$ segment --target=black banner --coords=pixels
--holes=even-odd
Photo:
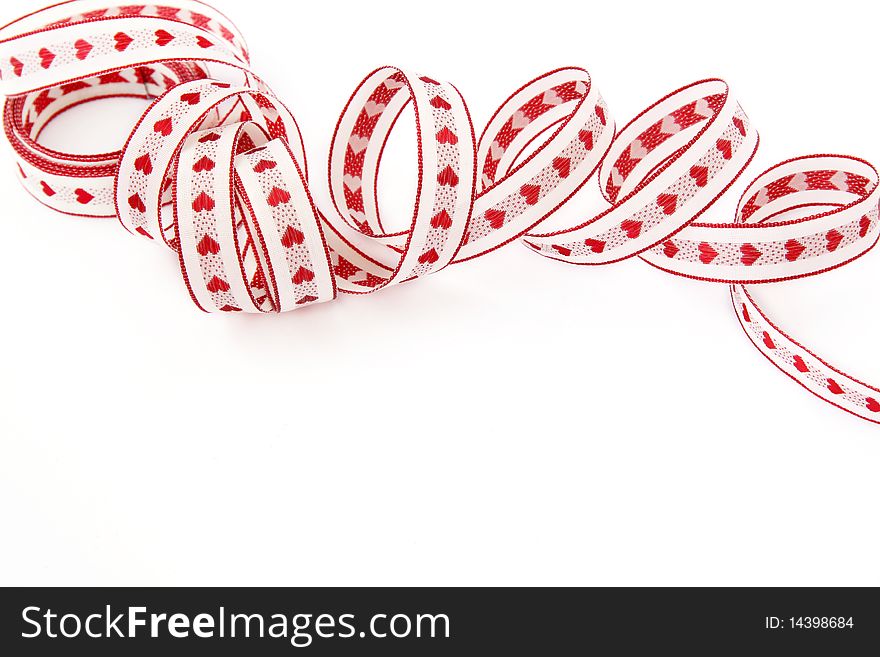
[[[646,647],[674,654],[711,655],[738,649],[754,654],[868,654],[880,647],[880,603],[875,589],[687,589],[529,589],[393,588],[321,589],[118,589],[4,589],[0,609],[0,648],[5,655],[66,655],[73,649],[93,656],[144,655],[344,655],[348,654],[421,655],[502,654],[576,654],[596,649],[605,654],[645,654]]]

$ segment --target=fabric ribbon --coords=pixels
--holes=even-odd
[[[859,417],[880,422],[880,390],[850,377],[801,345],[758,307],[747,286],[796,279],[840,268],[870,250],[878,241],[878,171],[865,160],[842,155],[814,155],[788,160],[762,173],[749,185],[731,222],[704,223],[704,214],[734,184],[755,156],[759,135],[723,80],[701,80],[668,94],[617,131],[606,104],[583,68],[558,68],[523,85],[500,106],[477,139],[466,102],[456,87],[440,78],[391,67],[374,70],[354,90],[335,127],[327,172],[333,208],[318,208],[313,200],[302,136],[293,115],[251,69],[245,39],[225,16],[199,1],[177,0],[156,5],[119,6],[96,0],[72,0],[28,15],[0,29],[0,90],[5,95],[4,126],[22,184],[37,200],[62,213],[93,217],[115,217],[133,235],[165,244],[178,253],[181,272],[191,298],[203,311],[266,313],[292,310],[334,299],[339,293],[366,294],[487,254],[518,239],[538,255],[578,265],[602,265],[636,257],[674,275],[729,284],[735,312],[750,340],[774,365],[815,395]],[[57,152],[37,143],[43,127],[70,107],[96,100],[126,96],[152,99],[119,152],[85,155]],[[388,137],[406,107],[414,110],[418,149],[418,187],[408,229],[394,232],[379,211],[377,180]],[[607,207],[583,210],[583,221],[557,230],[542,230],[542,223],[592,179],[597,181]]]

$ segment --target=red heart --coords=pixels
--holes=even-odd
[[[790,239],[785,243],[786,255],[786,259],[793,262],[797,260],[804,251],[805,249],[804,245],[794,239]]]
[[[695,181],[698,187],[705,187],[708,182],[708,167],[695,165],[690,170],[690,175]]]
[[[115,42],[115,49],[121,52],[125,50],[132,43],[133,39],[123,32],[119,32],[114,36]]]
[[[859,233],[860,237],[865,237],[869,229],[871,223],[867,216],[863,216],[860,221],[859,225],[860,229]]]
[[[195,212],[209,211],[214,210],[215,204],[212,198],[206,192],[201,192],[193,202],[192,207]]]
[[[525,199],[528,205],[534,205],[538,202],[541,189],[541,186],[526,184],[521,187],[519,192]]]
[[[763,335],[763,341],[766,346],[770,349],[776,349],[776,346],[768,332],[764,330]]]
[[[201,98],[201,93],[197,92],[184,93],[180,98],[182,102],[187,102],[190,106],[195,105],[199,102]]]
[[[826,234],[827,246],[828,251],[832,252],[836,250],[839,246],[844,236],[838,231],[833,229]]]
[[[83,39],[78,39],[74,45],[76,49],[76,57],[80,60],[86,59],[93,48],[91,44]]]
[[[452,226],[452,221],[447,211],[446,210],[442,210],[434,216],[431,221],[431,227],[447,230]]]
[[[170,117],[165,118],[161,119],[154,124],[154,131],[163,135],[163,136],[167,136],[171,134],[173,127],[172,121]]]
[[[717,251],[709,244],[706,242],[701,242],[699,245],[700,256],[699,258],[702,263],[706,264],[710,264],[718,255]]]
[[[592,131],[581,130],[578,135],[579,139],[584,145],[587,151],[592,150],[594,144]]]
[[[603,126],[606,124],[606,118],[604,110],[601,106],[596,106],[595,111],[596,114]]]
[[[310,295],[306,295],[296,302],[296,305],[303,305],[317,301],[318,299],[317,297]]]
[[[305,238],[304,234],[299,230],[289,225],[286,230],[281,239],[281,244],[287,248],[291,248],[295,245],[303,244]]]
[[[840,395],[844,393],[844,391],[837,382],[830,378],[827,378],[827,386],[829,391],[836,395]]]
[[[41,61],[41,65],[44,69],[48,69],[51,65],[55,57],[55,56],[52,52],[45,48],[41,48],[39,54]]]
[[[732,145],[730,141],[723,139],[719,139],[716,144],[716,148],[721,152],[723,156],[726,160],[730,160],[732,157]]]
[[[129,206],[133,209],[137,210],[142,213],[146,212],[146,208],[139,194],[136,193],[128,199]]]
[[[666,215],[671,215],[675,212],[677,205],[677,196],[672,194],[662,194],[657,197],[656,204],[662,209]]]
[[[146,175],[150,174],[153,170],[150,155],[146,153],[136,159],[134,163],[135,169],[141,171]]]
[[[147,238],[152,240],[154,238],[142,227],[136,227],[135,232]],[[176,250],[178,249],[179,245],[179,241],[175,237],[169,244]]]
[[[873,398],[870,397],[866,399],[866,407],[871,411],[880,413],[880,402]]]
[[[23,69],[23,63],[14,57],[9,60],[14,72],[16,76],[21,76]]]
[[[292,282],[297,285],[314,280],[314,273],[310,270],[304,267],[300,267],[292,278]]]
[[[458,185],[459,179],[451,166],[446,166],[438,175],[437,179],[439,184],[454,187]]]
[[[212,132],[202,137],[198,141],[201,143],[207,143],[216,141],[221,139],[221,135],[216,133]]]
[[[211,293],[224,292],[229,291],[229,284],[224,280],[216,276],[214,276],[209,282],[206,287]]]
[[[267,170],[273,169],[277,166],[276,162],[263,159],[258,162],[254,167],[254,171],[257,173],[261,173]]]
[[[793,363],[795,367],[799,372],[803,373],[807,373],[809,370],[809,368],[805,362],[801,357],[796,355],[793,359]]]
[[[557,157],[552,161],[553,166],[557,171],[560,177],[564,179],[568,177],[570,173],[570,166],[571,162],[570,158]]]
[[[437,85],[441,84],[435,80],[434,79],[427,76],[421,76],[419,79],[427,83]]]
[[[213,170],[215,166],[215,162],[207,156],[203,156],[202,158],[197,161],[193,165],[193,172],[200,172],[209,171]]]
[[[741,260],[743,264],[750,266],[754,264],[763,254],[751,244],[743,244],[740,248],[742,255]]]
[[[620,227],[629,239],[637,239],[641,233],[643,222],[629,219],[622,222]]]
[[[570,256],[571,253],[571,249],[562,246],[556,245],[552,245],[552,248],[562,255],[565,256]]]
[[[198,252],[202,256],[206,256],[209,254],[217,254],[220,249],[220,245],[209,234],[205,234],[196,247]]]
[[[672,258],[679,252],[679,248],[670,240],[667,240],[664,244],[664,253],[667,257]]]
[[[85,190],[78,187],[75,191],[75,195],[78,202],[82,204],[88,204],[92,199],[93,201],[94,196]]]
[[[41,186],[43,191],[46,195],[52,197],[55,193],[55,192],[46,182],[42,181],[41,182]]]
[[[199,35],[197,39],[197,44],[202,48],[208,48],[213,46],[215,44],[203,36]]]
[[[237,307],[233,306],[229,304],[226,304],[219,309],[223,312],[241,312],[241,309]]]
[[[444,99],[438,95],[433,98],[429,103],[435,108],[445,110],[451,110],[451,105]]]
[[[173,40],[174,36],[168,32],[160,29],[155,32],[156,39],[155,43],[159,46],[165,46]]]
[[[742,315],[745,322],[750,323],[751,319],[747,308],[745,304],[742,304]]]
[[[585,239],[585,245],[591,249],[595,253],[602,253],[606,245],[606,242],[600,240],[590,239]]]
[[[485,212],[485,216],[490,225],[494,229],[499,229],[503,226],[506,214],[505,211],[490,209]]]
[[[448,127],[444,127],[436,134],[437,141],[440,143],[448,143],[453,145],[457,144],[458,138],[453,131],[451,131]]]
[[[432,264],[438,261],[439,257],[435,249],[432,248],[418,257],[418,262],[422,264]]]
[[[746,136],[746,130],[744,122],[738,117],[733,117],[732,122],[743,136]]]
[[[280,204],[284,204],[290,201],[291,196],[289,192],[281,188],[274,186],[267,197],[267,203],[272,207],[276,207]]]

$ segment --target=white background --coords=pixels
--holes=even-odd
[[[80,220],[58,215],[34,202],[16,183],[8,156],[3,179],[2,335],[0,353],[0,584],[281,585],[579,584],[879,585],[880,429],[818,401],[777,371],[749,344],[733,315],[726,287],[673,278],[636,260],[603,268],[578,268],[537,258],[519,244],[417,283],[277,317],[208,316],[191,305],[171,252],[129,237],[111,220]],[[568,64],[588,67],[619,123],[680,84],[715,75],[726,78],[763,136],[763,144],[750,178],[780,159],[811,152],[846,152],[879,161],[876,10],[869,3],[541,2],[217,2],[249,39],[255,67],[294,111],[304,131],[319,201],[327,199],[322,173],[335,118],[356,83],[371,69],[389,62],[455,81],[469,103],[479,130],[506,94],[542,71]],[[835,363],[876,384],[879,368],[877,290],[880,254],[873,253],[849,267],[817,278],[757,290],[772,317]],[[112,115],[102,106],[71,114],[45,132],[47,144],[118,145],[140,109],[131,105]],[[383,176],[383,204],[404,209],[411,196],[409,125],[402,121],[393,151],[402,157]],[[33,8],[34,2],[6,1],[3,21]],[[742,183],[711,217],[728,221]],[[593,194],[570,209],[576,217],[597,208]]]

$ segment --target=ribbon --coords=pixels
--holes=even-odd
[[[477,139],[466,101],[455,86],[439,78],[388,66],[373,71],[355,88],[336,125],[329,156],[328,179],[333,208],[318,208],[314,202],[302,137],[294,116],[251,69],[245,39],[225,16],[201,2],[182,0],[147,6],[115,6],[100,0],[72,0],[27,15],[0,29],[0,90],[5,95],[4,126],[22,184],[37,200],[62,213],[93,217],[115,217],[132,235],[162,243],[176,251],[185,284],[195,304],[206,312],[282,312],[332,300],[340,293],[367,294],[487,254],[518,239],[538,255],[578,265],[602,265],[636,257],[674,275],[729,284],[735,312],[749,339],[779,369],[820,398],[862,418],[880,422],[880,390],[849,376],[797,342],[757,305],[748,287],[810,276],[843,266],[869,251],[878,241],[878,171],[865,160],[842,155],[812,155],[783,162],[762,173],[748,186],[730,223],[704,223],[704,214],[735,183],[756,155],[758,134],[722,79],[693,82],[658,100],[618,131],[587,71],[573,67],[553,70],[521,86],[500,106]],[[119,152],[81,155],[53,151],[37,143],[42,128],[71,106],[121,95],[152,99]],[[418,186],[407,230],[389,231],[379,209],[377,179],[387,139],[407,106],[414,110],[418,149]],[[553,231],[542,230],[542,223],[591,180],[596,180],[608,205],[597,212],[585,208],[582,222]]]

